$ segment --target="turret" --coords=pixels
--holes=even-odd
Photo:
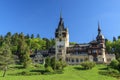
[[[69,36],[68,29],[64,27],[64,22],[61,14],[60,17],[60,22],[59,20],[58,26],[55,32],[55,41],[56,45],[55,50],[56,58],[57,60],[61,59],[65,61],[66,51],[66,49],[69,45]]]
[[[104,35],[102,35],[99,23],[98,24],[98,36],[97,34],[96,40],[100,43],[105,43]]]
[[[105,47],[106,49],[105,44],[105,40],[104,36],[101,32],[100,26],[98,22],[98,34],[96,38],[96,39],[98,43],[99,51],[98,51],[100,55],[98,55],[99,59],[98,61],[101,62],[106,62]]]

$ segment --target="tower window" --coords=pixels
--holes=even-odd
[[[96,50],[92,50],[92,53],[96,53],[97,51]]]
[[[59,34],[60,36],[62,35],[60,34]]]
[[[59,41],[61,42],[62,40],[60,37]]]

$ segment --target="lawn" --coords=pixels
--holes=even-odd
[[[26,76],[22,76],[8,75],[10,74],[23,71],[25,69],[12,69],[8,71],[6,76],[4,77],[0,76],[0,80],[117,80],[117,79],[112,77],[101,75],[97,72],[99,71],[103,68],[105,68],[105,66],[103,65],[96,65],[96,67],[95,67],[91,70],[81,70],[83,69],[79,68],[79,65],[75,65],[77,66],[68,66],[64,69],[64,73],[62,74],[56,74],[42,75],[38,75]],[[2,71],[0,71],[0,75],[2,75]]]

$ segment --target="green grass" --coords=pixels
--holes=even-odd
[[[0,80],[117,80],[117,79],[112,77],[101,75],[97,72],[101,71],[99,70],[106,67],[103,65],[96,65],[96,67],[95,67],[91,70],[81,70],[83,69],[79,68],[79,65],[75,65],[77,66],[69,66],[65,68],[63,72],[65,73],[61,74],[56,74],[42,75],[36,75],[26,76],[22,76],[8,75],[10,74],[14,74],[18,72],[21,72],[26,69],[12,69],[8,71],[6,77],[4,77],[0,76]],[[0,75],[2,75],[2,71],[0,71]]]

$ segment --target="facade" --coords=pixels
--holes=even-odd
[[[68,28],[65,28],[64,26],[64,22],[62,16],[60,16],[60,21],[59,21],[57,29],[55,31],[55,46],[46,51],[47,52],[43,54],[42,52],[40,53],[39,54],[39,58],[38,56],[32,61],[36,62],[38,60],[40,64],[42,60],[44,63],[44,58],[47,56],[53,57],[54,55],[57,60],[62,59],[62,60],[67,62],[69,64],[80,64],[82,62],[86,61],[90,61],[98,63],[110,63],[111,61],[111,60],[115,59],[115,55],[113,54],[106,54],[105,40],[104,36],[101,32],[100,26],[98,23],[98,33],[96,37],[96,40],[94,40],[90,42],[85,44],[81,44],[69,45],[69,33]],[[45,54],[46,54],[46,56],[41,56]],[[38,55],[37,53],[36,55]]]
[[[96,62],[101,63],[106,63],[107,61],[106,62],[105,46],[105,41],[104,37],[101,32],[100,26],[98,24],[98,36],[97,34],[96,40],[94,40],[89,43],[85,44],[81,44],[69,45],[69,34],[68,29],[64,27],[64,23],[62,17],[60,17],[60,21],[59,22],[58,27],[55,32],[55,43],[56,41],[55,49],[55,53],[56,59],[60,59],[60,58],[65,61],[69,64],[79,64],[80,62],[87,61],[87,60]]]

